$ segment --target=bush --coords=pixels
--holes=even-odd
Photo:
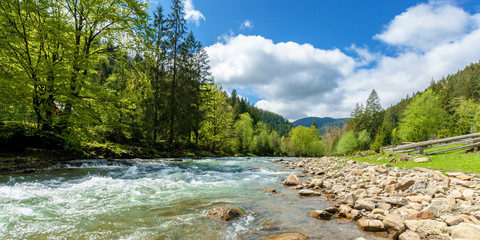
[[[357,149],[358,145],[358,140],[356,139],[353,131],[349,131],[345,133],[340,140],[337,145],[337,154],[345,155],[349,154],[353,152]]]

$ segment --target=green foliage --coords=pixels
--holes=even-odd
[[[359,134],[357,139],[358,143],[358,150],[368,150],[370,146],[372,139],[371,141],[370,135],[366,129],[362,131]]]
[[[244,113],[239,116],[239,120],[236,121],[234,125],[234,131],[236,138],[235,148],[236,152],[242,153],[246,153],[250,150],[250,146],[252,142],[253,138],[253,120],[248,113]]]
[[[299,156],[321,156],[325,155],[326,151],[325,144],[321,140],[319,136],[317,128],[310,128],[302,126],[299,126],[292,129],[283,140],[284,148],[288,155]]]
[[[417,95],[413,100],[411,104],[407,106],[404,113],[405,117],[401,121],[398,133],[402,140],[411,142],[424,141],[436,136],[445,125],[447,112],[442,108],[441,108],[438,96],[430,89],[419,95]]]
[[[344,133],[337,145],[336,153],[339,154],[343,155],[347,155],[357,150],[358,148],[358,141],[355,137],[355,135],[353,131],[349,131],[345,133]]]

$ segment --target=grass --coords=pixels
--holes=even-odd
[[[442,172],[453,171],[458,171],[468,173],[480,173],[480,153],[464,153],[463,154],[464,150],[458,150],[454,151],[432,155],[410,155],[410,161],[406,162],[399,162],[398,160],[400,156],[406,154],[400,154],[396,153],[389,157],[388,153],[380,155],[375,156],[361,157],[354,157],[353,160],[361,162],[367,162],[379,165],[390,162],[393,158],[397,159],[398,163],[391,163],[392,167],[409,168],[418,167],[441,170]],[[419,163],[415,163],[413,160],[420,157],[427,157],[432,160],[429,162]]]

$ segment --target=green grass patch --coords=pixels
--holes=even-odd
[[[388,154],[378,155],[380,156],[354,157],[353,160],[361,162],[367,162],[379,165],[390,162],[394,157],[398,162],[396,163],[391,163],[391,165],[395,167],[406,168],[420,167],[440,170],[444,172],[449,171],[458,171],[468,173],[480,173],[480,153],[464,153],[461,151],[458,150],[449,152],[432,155],[410,155],[410,161],[406,162],[400,162],[398,160],[400,156],[406,154],[394,154],[389,157]],[[417,163],[416,164],[413,160],[420,157],[427,157],[431,159],[431,162]]]

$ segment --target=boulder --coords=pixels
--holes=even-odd
[[[319,179],[312,179],[310,182],[310,187],[319,187],[319,188],[323,187],[323,180]]]
[[[310,215],[316,218],[324,220],[328,220],[331,219],[332,215],[332,214],[326,211],[316,210],[314,210],[314,211],[310,213]]]
[[[207,212],[207,216],[225,221],[230,221],[235,219],[241,216],[242,214],[240,210],[238,208],[230,206],[220,206],[213,209],[212,209]]]
[[[441,216],[441,218],[448,226],[454,226],[459,224],[464,221],[464,219],[458,216],[448,215]]]
[[[380,166],[375,166],[374,168],[375,172],[383,174],[388,172],[388,170]]]
[[[446,197],[448,198],[459,199],[463,199],[463,197],[462,193],[458,190],[454,189],[456,190],[454,190]]]
[[[455,213],[458,209],[457,205],[453,202],[449,201],[445,199],[435,199],[423,210],[428,210],[432,212],[435,216],[435,217],[439,217],[440,215],[449,214]]]
[[[401,190],[403,191],[409,188],[413,185],[415,184],[416,180],[414,179],[408,179],[406,180],[401,182],[397,184],[396,185],[395,190]]]
[[[466,223],[460,223],[460,224],[448,228],[449,233],[450,232],[453,239],[480,239],[480,226],[474,224]]]
[[[417,158],[413,161],[416,163],[429,162],[432,160],[430,158],[426,157],[420,157],[422,158]]]
[[[432,220],[405,220],[405,223],[408,229],[412,231],[427,235],[439,235],[446,231],[447,227],[447,224],[443,222]]]
[[[406,162],[410,160],[410,157],[407,155],[403,155],[399,157],[398,160],[399,161],[401,161]]]
[[[384,224],[379,220],[375,220],[363,218],[362,218],[358,220],[357,223],[358,228],[364,231],[373,232],[377,232],[386,230],[385,229]]]
[[[289,186],[301,185],[302,184],[296,175],[292,173],[293,174],[290,174],[286,180],[285,180],[283,184]]]
[[[411,231],[407,231],[399,235],[398,239],[401,240],[421,240],[420,236],[416,233]]]
[[[298,192],[298,195],[303,196],[320,196],[321,194],[322,193],[318,192],[308,189],[303,189]]]
[[[399,214],[387,214],[384,220],[383,219],[383,223],[386,229],[390,232],[394,233],[398,233],[397,235],[405,231],[405,223],[402,218]]]
[[[375,203],[374,203],[371,201],[364,199],[360,199],[358,200],[357,200],[354,206],[355,209],[360,209],[358,210],[366,209],[364,210],[373,211],[371,210],[375,209]]]
[[[383,201],[392,205],[396,205],[403,206],[408,204],[408,202],[406,198],[404,197],[386,197],[388,198],[384,198]]]
[[[283,233],[279,234],[276,234],[269,237],[265,240],[305,240],[308,238],[304,235],[299,233]]]
[[[357,200],[358,200],[358,196],[357,198],[353,193],[348,193],[350,194],[345,195],[345,197],[343,201],[346,204],[350,206],[354,206]]]

